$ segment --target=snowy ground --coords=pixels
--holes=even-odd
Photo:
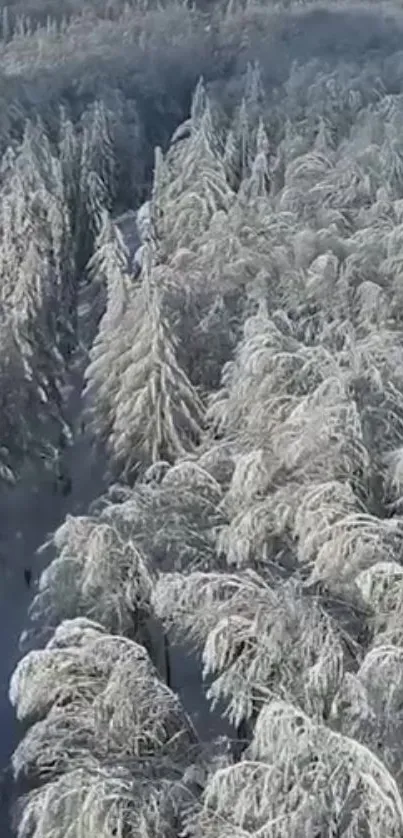
[[[32,590],[28,590],[24,578],[24,568],[32,568],[33,580],[41,571],[41,560],[34,553],[51,532],[63,521],[66,514],[81,514],[85,512],[89,503],[103,492],[102,472],[104,464],[94,463],[88,439],[83,435],[78,435],[70,454],[69,465],[72,478],[72,492],[67,498],[54,494],[49,486],[42,486],[35,491],[19,488],[12,491],[1,504],[0,558],[5,560],[1,563],[0,602],[0,635],[2,645],[0,659],[0,771],[6,779],[0,786],[0,838],[11,838],[7,801],[9,794],[9,779],[4,773],[7,769],[10,757],[20,737],[19,727],[8,699],[8,687],[10,676],[21,654],[19,647],[19,638],[27,623],[27,611],[32,595]],[[201,736],[206,739],[229,732],[219,717],[210,713],[202,691],[199,666],[182,648],[173,652],[172,667],[172,686],[180,695],[184,704]],[[79,380],[78,375],[73,382],[71,410],[77,417],[80,413]]]

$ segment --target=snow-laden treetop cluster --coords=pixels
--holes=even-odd
[[[224,32],[236,40],[242,23],[247,47],[257,55],[221,85],[204,74],[194,88],[189,111],[167,143],[155,143],[150,185],[131,202],[123,200],[122,172],[132,171],[116,118],[117,104],[98,97],[77,120],[66,108],[51,132],[44,121],[28,122],[20,143],[9,144],[2,159],[0,205],[1,334],[0,383],[4,403],[0,412],[2,475],[5,481],[23,479],[71,445],[83,417],[97,457],[106,457],[109,488],[83,515],[69,515],[50,539],[51,562],[42,574],[30,610],[29,649],[11,679],[10,698],[27,730],[12,759],[19,790],[17,838],[376,838],[403,838],[403,509],[403,55],[392,42],[387,57],[378,44],[348,60],[341,52],[289,64],[283,78],[269,78],[255,32],[273,13],[257,4],[231,5],[212,17],[217,47]],[[172,644],[179,638],[198,654],[209,702],[230,722],[234,736],[207,743],[171,688]],[[66,374],[74,364],[83,371],[83,416],[71,423],[64,397]],[[304,17],[290,11],[290,33]],[[198,13],[182,11],[191,30]],[[137,146],[145,126],[136,114]],[[144,29],[143,50],[153,37]]]

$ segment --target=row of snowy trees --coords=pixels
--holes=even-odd
[[[100,228],[102,213],[112,206],[115,189],[115,162],[110,121],[105,107],[101,102],[93,104],[84,115],[81,125],[75,127],[65,112],[61,113],[56,141],[52,145],[41,122],[27,123],[22,144],[8,147],[1,161],[0,224],[0,264],[1,286],[0,310],[1,352],[0,390],[1,394],[0,479],[12,482],[33,470],[37,473],[42,463],[58,472],[60,451],[71,441],[66,383],[69,361],[78,341],[77,327],[79,294],[85,266]]]
[[[18,837],[139,835],[162,838],[260,835],[264,838],[401,838],[403,827],[402,729],[403,643],[401,628],[403,593],[401,496],[403,428],[401,297],[403,190],[402,96],[387,96],[365,71],[343,65],[328,74],[314,64],[293,70],[276,107],[268,112],[258,65],[247,68],[243,100],[229,121],[198,83],[189,121],[177,132],[166,155],[156,150],[152,195],[137,217],[142,244],[132,261],[121,229],[105,211],[90,266],[98,329],[89,354],[85,392],[89,424],[98,444],[107,451],[114,486],[82,517],[69,517],[52,538],[54,558],[42,575],[31,610],[30,642],[45,637],[47,646],[24,657],[12,678],[10,698],[30,728],[13,756],[14,775],[27,787],[19,815]],[[209,700],[219,704],[243,742],[239,749],[221,741],[206,749],[169,687],[170,642],[176,635],[192,641],[200,657]]]

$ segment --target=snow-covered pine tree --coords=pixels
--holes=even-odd
[[[373,752],[353,739],[334,732],[325,726],[316,724],[291,704],[282,700],[269,703],[262,710],[258,719],[253,740],[241,761],[218,770],[210,776],[201,800],[188,820],[187,834],[193,838],[229,838],[233,834],[249,836],[259,834],[268,838],[298,838],[338,833],[356,838],[366,835],[381,838],[386,833],[393,838],[399,838],[403,828],[403,800],[395,780],[383,763]]]
[[[169,837],[183,807],[191,798],[191,787],[182,776],[201,752],[196,734],[178,699],[160,680],[143,647],[132,641],[107,634],[99,624],[82,618],[61,623],[45,649],[29,653],[19,664],[11,680],[10,697],[18,716],[31,726],[15,752],[12,760],[14,775],[26,793],[19,803],[17,835],[26,838],[34,826],[38,838],[46,838],[49,828],[56,837],[71,833],[106,837],[111,829],[159,827],[158,834]]]
[[[115,472],[131,480],[138,463],[146,465],[162,459],[170,461],[192,449],[199,440],[203,421],[203,407],[199,396],[178,363],[176,356],[176,337],[162,310],[164,267],[155,265],[151,243],[147,243],[141,287],[132,287],[127,293],[127,306],[119,321],[112,317],[113,296],[109,295],[109,303],[90,357],[90,364],[86,372],[89,406],[94,418],[92,427],[101,431]],[[114,293],[116,297],[117,281],[115,276]]]
[[[2,312],[4,340],[8,346],[4,360],[7,366],[10,350],[15,357],[14,374],[20,366],[20,379],[15,378],[13,387],[25,387],[29,396],[26,416],[16,413],[14,420],[22,423],[24,440],[21,452],[16,454],[20,470],[24,465],[39,468],[43,462],[50,465],[61,435],[66,440],[71,436],[64,416],[63,393],[65,362],[63,357],[65,336],[71,332],[73,326],[71,314],[73,271],[69,250],[71,237],[59,162],[52,153],[49,142],[42,126],[38,122],[37,126],[27,125],[22,143],[16,153],[7,152],[3,161],[1,218],[0,274],[2,278],[0,300]],[[15,449],[20,431],[16,430],[14,444]],[[6,328],[10,330],[9,336],[4,335]],[[16,353],[20,353],[20,362],[16,357]]]

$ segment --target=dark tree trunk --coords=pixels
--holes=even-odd
[[[170,655],[169,640],[167,634],[164,633],[164,658],[165,662],[166,682],[167,686],[170,687],[172,682],[171,677],[171,670]]]

